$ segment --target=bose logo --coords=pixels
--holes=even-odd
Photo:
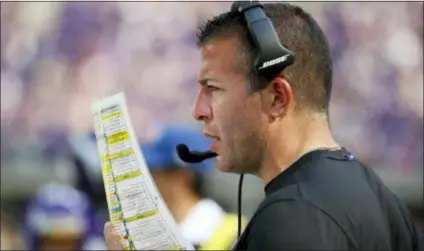
[[[285,55],[283,56],[282,56],[278,58],[262,63],[264,64],[258,69],[263,69],[274,65],[282,62],[286,61],[289,55]]]

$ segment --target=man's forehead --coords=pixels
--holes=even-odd
[[[222,36],[224,37],[220,37],[212,39],[201,47],[200,49],[202,58],[214,58],[225,55],[225,56],[230,57],[234,56],[239,43],[236,36]]]
[[[214,39],[201,47],[200,49],[201,57],[201,68],[199,72],[199,78],[209,77],[213,77],[214,75],[227,74],[235,73],[235,61],[238,44],[235,36],[227,36],[229,37],[218,38]]]

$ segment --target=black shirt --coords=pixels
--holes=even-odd
[[[406,206],[387,188],[373,171],[365,166],[344,150],[332,151],[318,150],[306,154],[273,180],[265,188],[266,196],[233,249],[236,250],[405,250],[418,250],[419,237]]]

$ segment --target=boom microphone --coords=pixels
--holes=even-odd
[[[183,161],[187,163],[199,163],[207,159],[212,158],[217,156],[217,154],[213,152],[209,151],[202,152],[194,151],[190,151],[188,147],[184,144],[178,144],[176,148],[179,158]]]

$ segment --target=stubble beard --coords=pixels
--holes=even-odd
[[[257,175],[261,166],[264,154],[266,147],[266,141],[256,133],[255,134],[251,134],[242,140],[235,140],[234,143],[230,147],[230,154],[227,158],[227,163],[221,163],[223,164],[222,168],[224,172],[228,172],[242,174],[250,174]]]

